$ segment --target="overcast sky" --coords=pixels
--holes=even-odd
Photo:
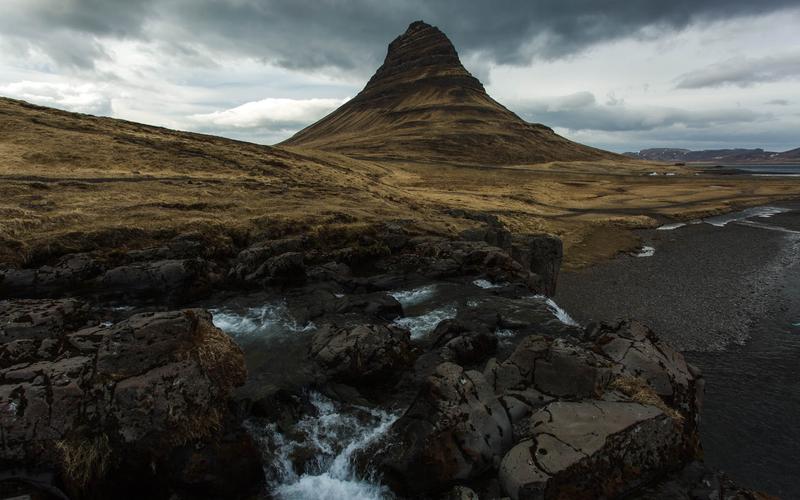
[[[70,110],[271,144],[286,138],[355,95],[383,60],[388,43],[417,18],[438,26],[453,40],[466,67],[484,83],[490,95],[528,120],[545,123],[571,139],[618,152],[651,147],[713,148],[756,147],[779,151],[800,147],[800,0],[519,0],[515,1],[409,0],[0,0],[0,95]]]

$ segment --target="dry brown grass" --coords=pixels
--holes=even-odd
[[[241,350],[229,336],[204,319],[198,319],[197,328],[195,332],[197,343],[194,350],[201,368],[207,376],[222,386],[225,390],[229,390],[244,383],[247,375],[244,358]]]
[[[104,434],[88,439],[76,440],[70,439],[57,441],[55,445],[60,454],[63,473],[67,479],[80,487],[84,487],[93,479],[102,477],[108,467],[112,452],[108,437]]]
[[[36,264],[65,253],[100,249],[110,252],[151,246],[182,233],[200,233],[207,241],[207,252],[229,252],[237,244],[261,238],[313,233],[356,232],[388,220],[407,219],[415,232],[453,235],[475,223],[446,215],[449,207],[495,213],[514,231],[555,233],[565,241],[566,268],[581,268],[639,244],[631,228],[654,226],[666,218],[685,218],[800,196],[800,183],[797,179],[696,176],[685,168],[661,166],[632,161],[600,161],[490,167],[358,160],[333,153],[286,147],[276,148],[58,111],[0,98],[0,262]],[[650,170],[675,172],[674,176],[647,177]]]
[[[658,408],[672,419],[677,424],[682,424],[685,418],[676,410],[667,405],[653,390],[644,380],[638,377],[626,376],[619,376],[609,384],[609,388],[619,391],[631,398],[632,400],[641,404],[654,406]]]
[[[180,422],[180,426],[170,437],[170,441],[173,445],[182,446],[194,442],[214,437],[219,436],[223,426],[223,418],[222,411],[218,408],[205,408],[201,411],[194,412]]]

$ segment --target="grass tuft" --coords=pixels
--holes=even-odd
[[[61,456],[61,462],[64,474],[70,481],[74,481],[81,488],[85,487],[91,480],[102,477],[107,469],[112,453],[112,449],[107,435],[103,434],[93,438],[78,440],[68,439],[57,441],[55,445]]]
[[[632,400],[641,404],[655,406],[671,418],[678,424],[682,424],[685,418],[676,410],[666,404],[644,380],[638,377],[626,376],[619,376],[609,384],[609,388],[617,390],[631,398]]]

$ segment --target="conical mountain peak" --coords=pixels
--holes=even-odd
[[[511,164],[555,161],[592,160],[617,157],[616,155],[572,142],[556,134],[546,126],[528,123],[490,97],[480,82],[464,68],[452,43],[442,31],[420,20],[411,24],[405,32],[390,43],[384,62],[360,93],[331,114],[297,133],[283,144],[332,151],[358,158],[433,163],[477,164]]]
[[[457,52],[452,43],[444,33],[436,27],[417,20],[410,25],[406,31],[389,44],[387,54],[383,64],[367,84],[365,91],[377,86],[389,84],[407,83],[427,78],[446,77],[469,77],[469,85],[483,90],[482,86],[462,65]]]

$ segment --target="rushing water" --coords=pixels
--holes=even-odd
[[[576,321],[562,308],[551,298],[541,295],[535,295],[530,298],[544,301],[553,315],[563,324],[571,326],[580,326],[580,324]]]
[[[457,314],[457,309],[455,305],[450,304],[443,307],[431,310],[423,314],[416,316],[405,317],[399,318],[394,321],[395,325],[408,329],[412,339],[418,339],[433,331],[439,323],[445,320],[455,318]]]
[[[406,308],[424,303],[434,297],[436,290],[436,285],[427,285],[421,287],[409,290],[403,290],[391,292],[390,295],[400,302],[403,307]]]
[[[311,392],[309,398],[316,411],[314,415],[305,417],[294,427],[305,438],[300,442],[279,432],[273,424],[261,424],[254,420],[248,421],[247,427],[265,452],[266,473],[272,493],[275,497],[287,500],[336,500],[341,499],[370,500],[391,498],[390,490],[374,478],[360,478],[355,471],[352,462],[354,454],[373,443],[386,432],[397,416],[380,410],[363,408],[348,409],[317,393]],[[314,456],[304,464],[304,472],[298,473],[292,463],[298,454]]]
[[[353,456],[380,438],[397,418],[396,414],[377,409],[344,406],[315,392],[306,394],[313,409],[285,436],[276,425],[254,418],[247,422],[247,428],[259,444],[264,456],[266,476],[271,495],[283,499],[299,500],[316,499],[360,499],[367,500],[391,498],[391,492],[374,477],[360,477],[353,468]],[[312,378],[303,378],[302,372],[309,370],[307,348],[310,337],[317,328],[316,324],[298,322],[285,302],[256,296],[239,298],[211,309],[215,325],[228,333],[244,350],[250,376],[245,389],[258,391],[271,384],[280,388],[293,383],[300,387]],[[478,307],[481,301],[509,284],[498,284],[485,280],[475,280],[472,284],[450,283],[431,283],[416,288],[388,292],[402,304],[406,315],[395,319],[393,323],[409,330],[412,340],[421,339],[434,330],[442,321],[456,317],[461,307]],[[555,319],[567,325],[578,326],[577,322],[551,299],[541,295],[531,295],[523,299],[544,306]],[[509,346],[516,334],[515,330],[497,329],[496,334],[499,340]]]
[[[235,339],[245,343],[252,340],[262,339],[261,340],[293,333],[299,333],[313,331],[317,327],[311,322],[300,326],[291,315],[283,302],[277,302],[251,307],[235,309],[229,308],[211,309],[214,324]]]

